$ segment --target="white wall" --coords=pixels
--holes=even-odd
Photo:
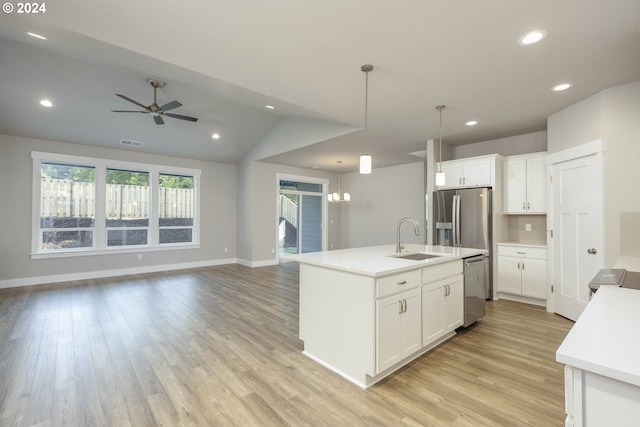
[[[104,149],[90,146],[4,135],[0,135],[0,196],[3,203],[0,225],[0,287],[16,286],[92,277],[98,277],[147,271],[160,271],[173,268],[235,262],[236,244],[237,166],[231,165],[145,154],[131,150]],[[30,256],[31,244],[31,214],[32,168],[31,151],[38,151],[190,168],[201,169],[201,245],[200,249],[144,252],[141,260],[137,260],[136,253],[31,260]]]
[[[424,161],[404,165],[373,169],[371,175],[362,175],[356,172],[342,175],[342,190],[351,193],[351,203],[341,206],[341,221],[342,235],[341,246],[345,248],[394,243],[396,239],[397,221],[406,216],[414,218],[420,225],[421,236],[416,237],[411,226],[407,224],[403,225],[401,236],[406,243],[425,243],[424,227],[425,207]]]
[[[547,131],[540,131],[531,133],[504,138],[457,146],[452,147],[452,159],[458,159],[483,155],[495,154],[496,153],[504,156],[508,156],[547,151]]]
[[[635,83],[607,89],[553,115],[548,118],[548,144],[549,152],[556,152],[600,139],[604,139],[604,189],[605,265],[610,266],[614,264],[620,255],[620,237],[622,233],[620,219],[621,213],[640,212],[640,192],[637,187],[640,182],[640,81]]]

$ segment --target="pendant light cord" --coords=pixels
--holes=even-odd
[[[440,161],[438,167],[438,172],[441,173],[442,153],[442,110],[447,106],[443,105],[439,105],[435,107],[437,108],[435,109],[439,110],[439,153]]]
[[[365,124],[364,122],[365,136],[364,153],[366,156],[367,152],[367,139],[366,135],[368,126],[368,76],[369,72],[367,69],[365,72],[366,77],[365,80]]]

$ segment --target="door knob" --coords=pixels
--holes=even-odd
[[[596,254],[597,252],[597,250],[595,248],[591,248],[586,251],[590,254]]]

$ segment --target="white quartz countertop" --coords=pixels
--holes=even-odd
[[[402,254],[395,254],[396,244],[385,245],[297,254],[283,256],[284,259],[358,274],[377,277],[415,269],[486,253],[485,249],[462,248],[458,247],[406,244]],[[412,253],[424,253],[438,255],[438,257],[424,260],[413,260],[397,258],[396,255],[402,255]]]
[[[640,386],[640,290],[631,289],[612,286],[601,286],[591,300],[559,348],[556,353],[556,360],[561,363],[621,381]]]

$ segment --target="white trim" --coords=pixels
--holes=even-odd
[[[600,139],[594,141],[553,153],[549,153],[546,158],[547,165],[551,165],[588,156],[594,154],[604,152],[604,140]]]
[[[141,245],[137,246],[133,245],[123,246],[113,246],[98,250],[90,248],[80,248],[53,252],[31,253],[31,259],[66,258],[70,257],[91,256],[109,255],[133,253],[161,252],[165,251],[198,249],[202,246],[200,244],[186,243],[174,243],[170,244],[163,244],[160,246]]]
[[[328,244],[328,232],[327,221],[328,215],[327,196],[329,189],[330,179],[326,178],[315,177],[298,175],[276,172],[276,190],[275,217],[276,221],[274,226],[275,244],[275,258],[274,260],[275,264],[279,264],[278,244],[279,246],[278,233],[278,218],[279,208],[277,200],[280,194],[280,180],[317,184],[322,184],[322,193],[308,193],[308,194],[322,197],[322,221],[321,225],[322,231],[322,250],[326,252]],[[307,192],[297,192],[297,194],[302,194]]]
[[[222,259],[172,264],[165,264],[141,267],[96,271],[62,274],[47,276],[38,276],[12,279],[0,280],[0,289],[56,283],[72,281],[111,277],[158,272],[196,268],[238,263],[234,257],[227,259]]]
[[[237,259],[237,263],[244,266],[253,268],[278,265],[278,259],[267,260],[257,261],[253,261],[242,259]]]

